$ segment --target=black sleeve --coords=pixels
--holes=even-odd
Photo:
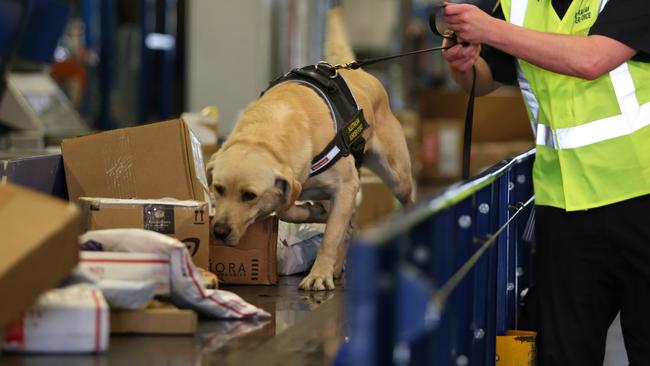
[[[646,62],[650,62],[650,3],[646,0],[610,0],[597,18],[595,23],[590,30],[590,35],[602,35],[617,40],[638,51],[633,60]]]
[[[487,63],[492,73],[493,79],[503,84],[512,85],[516,84],[517,80],[515,64],[515,59],[510,55],[498,49],[489,46],[483,43],[481,51],[481,56]],[[495,17],[501,19],[505,19],[500,4],[494,9],[492,15]]]

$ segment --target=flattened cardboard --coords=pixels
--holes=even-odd
[[[251,284],[266,285],[277,284],[278,279],[277,268],[277,245],[278,219],[273,216],[262,221],[253,223],[239,242],[237,246],[229,246],[211,237],[209,270],[217,275],[220,282],[227,284]]]
[[[140,126],[109,131],[86,136],[63,140],[61,146],[70,201],[75,202],[81,196],[96,197],[131,198],[157,199],[163,197],[169,197],[181,200],[195,200],[209,202],[206,178],[200,144],[182,119],[177,119]]]
[[[199,267],[208,268],[209,246],[209,218],[208,207],[205,202],[194,201],[123,199],[80,197],[79,202],[82,209],[82,227],[84,231],[119,228],[139,228],[159,232],[175,238],[185,243],[192,256],[193,262]]]
[[[63,279],[69,275],[78,262],[79,252],[77,240],[80,230],[79,210],[75,205],[29,190],[9,184],[0,184],[0,231],[1,235],[0,246],[0,316],[0,327],[2,327],[31,305],[42,292],[55,286]]]
[[[169,335],[181,335],[194,334],[197,328],[198,318],[195,312],[191,310],[182,310],[170,305],[166,307],[149,309],[142,309],[130,311],[112,311],[110,319],[110,330],[112,334],[146,334]]]

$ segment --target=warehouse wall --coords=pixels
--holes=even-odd
[[[267,86],[270,79],[271,51],[271,0],[222,1],[206,0],[188,0],[187,79],[187,104],[189,111],[197,111],[208,105],[216,105],[220,112],[220,128],[222,136],[230,131],[240,110],[256,97],[263,88]]]

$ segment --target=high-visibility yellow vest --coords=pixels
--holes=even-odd
[[[518,79],[531,121],[536,131],[536,159],[533,170],[536,203],[572,210],[582,210],[610,204],[650,193],[650,64],[630,60],[592,81],[547,71],[522,60],[517,60]],[[506,21],[530,29],[546,32],[575,35],[587,35],[608,0],[574,0],[561,20],[548,0],[500,0]],[[593,52],[602,52],[594,48]]]

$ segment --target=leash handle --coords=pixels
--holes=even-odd
[[[475,88],[477,75],[475,66],[473,64],[472,69],[472,83],[468,99],[466,113],[464,130],[463,147],[462,170],[462,180],[467,180],[470,175],[471,146],[472,140],[472,132],[474,108]]]
[[[429,16],[429,26],[431,31],[436,35],[444,39],[449,39],[454,44],[460,43],[461,45],[466,46],[470,43],[467,42],[459,42],[458,38],[454,32],[447,30],[441,32],[438,28],[437,16],[442,13],[443,9],[445,8],[446,4],[444,4],[439,6],[435,6]]]

